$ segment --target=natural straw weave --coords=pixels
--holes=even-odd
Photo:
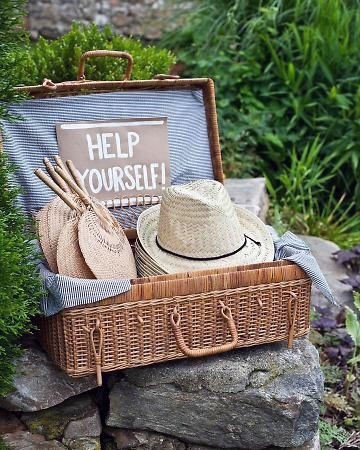
[[[59,274],[75,278],[90,279],[96,278],[86,263],[79,245],[78,232],[79,217],[75,217],[69,221],[64,225],[59,237],[57,249],[57,263]]]
[[[152,275],[153,276],[164,274],[166,273],[162,268],[157,265],[155,260],[150,257],[144,250],[141,245],[138,238],[135,243],[135,256],[137,271],[139,277],[144,277]]]
[[[216,180],[196,180],[183,185],[174,185],[169,187],[164,191],[161,203],[146,210],[139,216],[137,227],[138,238],[144,251],[149,255],[164,272],[171,273],[243,264],[267,262],[274,260],[274,246],[272,238],[264,223],[254,214],[232,202],[230,197],[224,186]],[[142,260],[139,265],[146,275],[146,261]]]
[[[40,335],[42,344],[54,361],[71,376],[82,376],[97,373],[98,383],[101,384],[101,372],[155,363],[184,357],[188,354],[199,356],[202,350],[213,353],[224,349],[224,344],[231,343],[230,347],[242,347],[286,340],[291,348],[293,338],[304,335],[309,331],[310,293],[311,281],[296,264],[278,261],[235,268],[215,269],[194,273],[184,273],[133,280],[132,290],[127,293],[98,302],[93,306],[70,308],[48,318],[40,318]],[[222,165],[217,122],[214,85],[211,79],[160,79],[150,80],[97,82],[83,80],[57,84],[46,82],[41,86],[18,88],[33,97],[55,97],[117,91],[141,92],[145,90],[163,90],[200,89],[203,94],[205,112],[208,126],[209,147],[215,180],[223,181]],[[128,65],[127,76],[131,76],[131,67]]]
[[[253,265],[253,269],[234,272],[177,279],[178,275],[163,275],[162,280],[135,284],[130,292],[99,302],[94,306],[71,308],[41,321],[40,327],[42,344],[57,364],[72,376],[83,376],[97,372],[101,384],[100,370],[104,372],[192,356],[218,353],[226,343],[225,349],[243,347],[272,342],[287,340],[290,348],[294,338],[305,335],[309,330],[309,318],[311,282],[302,270],[294,264],[280,261],[263,268],[263,264]],[[237,341],[229,332],[232,322],[236,325]],[[197,350],[196,355],[192,354],[191,350]]]
[[[54,273],[58,273],[57,256],[57,247],[60,234],[62,231],[64,226],[69,220],[72,215],[72,211],[59,197],[55,197],[52,201],[45,206],[37,215],[37,224],[40,243],[42,250],[50,268]]]
[[[118,224],[115,229],[104,217],[103,221],[93,210],[90,209],[82,214],[79,221],[79,232],[78,230],[80,248],[87,264],[97,279],[129,279],[137,277],[135,262],[130,244],[123,230]]]

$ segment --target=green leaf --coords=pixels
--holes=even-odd
[[[351,309],[348,307],[346,307],[345,317],[345,321],[346,329],[348,333],[351,337],[355,345],[356,346],[360,346],[360,322],[358,318],[356,313]]]
[[[276,147],[283,148],[283,144],[280,138],[276,135],[272,133],[266,133],[264,137],[265,140],[272,144],[276,146]]]
[[[360,293],[356,292],[354,295],[354,304],[358,311],[360,311]]]
[[[348,364],[352,365],[356,365],[360,363],[360,355],[358,355],[348,360]]]

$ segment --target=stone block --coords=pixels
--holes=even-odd
[[[100,440],[99,438],[81,437],[83,438],[69,439],[64,438],[63,441],[64,445],[70,450],[101,450],[101,445]]]
[[[269,204],[266,189],[265,178],[248,178],[246,179],[226,179],[224,184],[233,202],[248,209],[255,214],[262,220],[265,222]]]
[[[16,450],[65,450],[67,449],[64,445],[57,441],[53,440],[48,441],[41,435],[37,434],[33,434],[27,431],[17,431],[19,432],[9,433],[1,436],[7,449]]]
[[[187,444],[171,436],[166,436],[158,433],[136,430],[109,428],[109,427],[104,430],[106,436],[110,436],[113,440],[104,439],[103,450],[129,450],[133,449],[140,450],[224,450],[224,448],[216,447],[211,447],[194,444]],[[320,446],[319,433],[310,441],[298,447],[288,447],[282,449],[284,450],[321,450]],[[268,447],[267,450],[279,450],[281,447]],[[248,450],[253,450],[249,448]]]
[[[45,410],[31,413],[26,413],[22,415],[21,419],[32,433],[38,433],[43,435],[48,439],[56,439],[61,440],[62,437],[69,439],[75,439],[85,437],[99,437],[101,433],[101,422],[99,412],[97,407],[94,403],[89,395],[85,394],[68,400],[62,404]]]
[[[184,360],[122,371],[122,377],[116,380],[110,392],[110,408],[106,423],[113,428],[123,428],[160,433],[174,437],[186,443],[221,448],[242,448],[255,450],[273,446],[283,448],[300,446],[314,438],[316,434],[320,406],[323,394],[323,376],[320,369],[317,351],[307,339],[297,339],[292,350],[287,348],[283,343],[262,346],[251,349],[243,349],[204,359]]]
[[[25,412],[42,410],[61,403],[68,398],[90,390],[96,387],[96,378],[92,376],[80,378],[71,378],[64,372],[53,364],[39,347],[33,347],[24,350],[23,354],[16,362],[16,373],[14,381],[15,390],[7,396],[0,399],[0,407],[12,411],[21,411]]]
[[[342,283],[341,280],[347,278],[347,274],[346,269],[332,258],[333,253],[339,250],[339,248],[335,243],[318,237],[301,235],[300,237],[308,244],[312,253],[316,259],[338,303],[342,306],[352,304],[353,296],[351,286]],[[322,308],[328,308],[332,314],[337,315],[341,311],[337,307],[330,304],[314,286],[312,292],[312,302],[314,306]]]

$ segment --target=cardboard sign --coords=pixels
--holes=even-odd
[[[90,194],[103,201],[110,201],[116,198],[125,197],[135,199],[140,196],[159,196],[166,187],[170,185],[170,169],[167,124],[167,117],[159,118],[144,118],[116,119],[105,121],[70,122],[56,125],[59,153],[63,161],[71,159],[78,170],[83,181]]]

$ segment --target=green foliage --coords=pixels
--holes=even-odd
[[[333,168],[333,161],[336,157],[333,153],[322,157],[323,144],[316,138],[314,141],[305,145],[301,152],[297,152],[294,148],[291,150],[289,163],[284,165],[277,173],[267,177],[267,186],[271,199],[272,207],[270,213],[272,222],[280,234],[287,229],[291,229],[299,233],[319,236],[335,242],[342,247],[351,247],[360,242],[360,214],[351,214],[351,209],[355,206],[353,202],[343,209],[344,195],[337,201],[333,187],[330,194],[327,190],[328,183],[335,182],[336,172]]]
[[[360,347],[360,324],[357,313],[347,306],[346,311],[346,328],[348,333],[351,337],[353,341],[355,346]],[[354,304],[358,312],[360,312],[360,294],[355,292],[354,300]]]
[[[331,445],[333,445],[335,441],[340,444],[344,444],[349,437],[349,433],[343,428],[332,424],[324,420],[320,420],[319,425],[320,436],[321,448],[325,450],[335,448]]]
[[[332,365],[328,364],[321,364],[321,369],[324,375],[325,380],[328,385],[333,385],[338,383],[343,377],[343,370],[337,366]],[[313,340],[312,343],[314,343]]]
[[[273,185],[286,192],[285,185],[277,185],[277,174],[295,158],[300,159],[303,150],[317,139],[322,143],[320,157],[327,162],[322,177],[326,178],[328,170],[333,170],[333,176],[324,180],[322,191],[315,194],[320,212],[328,197],[328,192],[334,187],[332,206],[336,205],[344,192],[351,193],[342,202],[340,210],[345,211],[353,201],[360,207],[360,152],[359,147],[360,125],[360,4],[358,0],[227,0],[198,0],[197,7],[181,29],[177,29],[164,40],[164,45],[176,49],[180,59],[185,62],[188,75],[213,77],[216,81],[219,119],[226,173],[237,176],[266,173]],[[317,163],[312,170],[314,179],[317,175]]]
[[[351,337],[354,343],[354,348],[353,357],[348,361],[351,365],[355,366],[360,363],[360,356],[359,352],[360,346],[360,323],[358,315],[360,312],[360,293],[354,293],[354,304],[357,311],[353,311],[350,307],[346,307],[345,317],[345,321],[346,329],[348,333]]]
[[[23,17],[24,0],[1,0],[0,26],[0,58],[1,62],[0,67],[0,119],[6,118],[10,118],[8,112],[8,106],[13,103],[22,99],[22,97],[13,89],[16,70],[14,62],[22,48],[18,45],[26,42],[26,37],[20,27]]]
[[[74,23],[70,32],[56,40],[51,41],[40,38],[38,42],[29,47],[25,48],[23,52],[17,56],[15,63],[18,71],[18,83],[28,85],[41,83],[45,77],[50,79],[54,82],[58,82],[76,79],[78,65],[81,54],[87,51],[96,49],[117,50],[129,52],[134,57],[134,63],[132,79],[149,79],[159,73],[167,73],[170,67],[175,61],[175,57],[169,51],[150,46],[145,46],[138,40],[117,35],[107,25],[102,31],[94,24],[87,26]],[[86,62],[85,70],[86,78],[96,80],[117,80],[122,79],[126,63],[124,59],[110,58],[92,58]]]
[[[34,260],[35,255],[29,239],[26,220],[16,207],[15,203],[17,191],[9,185],[9,169],[4,155],[0,153],[0,396],[6,394],[12,388],[12,377],[14,373],[13,359],[19,354],[18,339],[23,333],[31,328],[30,318],[36,312],[39,299],[40,283]],[[2,0],[1,4],[0,27],[0,119],[10,118],[7,109],[10,104],[21,99],[13,89],[15,76],[14,58],[20,50],[18,46],[26,40],[20,27],[23,19],[23,0]]]
[[[4,395],[12,389],[12,377],[14,373],[13,360],[19,354],[18,339],[24,332],[28,332],[31,328],[31,318],[37,311],[41,289],[41,284],[35,262],[36,257],[33,245],[30,240],[27,221],[17,208],[15,202],[17,191],[9,185],[9,168],[4,155],[0,153],[0,284],[1,288],[0,293],[0,396]]]

